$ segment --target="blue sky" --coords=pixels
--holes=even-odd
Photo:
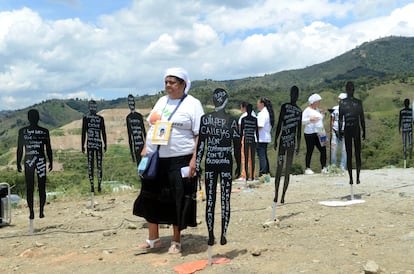
[[[1,0],[0,8],[2,11],[18,9],[25,7],[29,7],[38,13],[43,18],[49,20],[55,20],[73,18],[79,18],[85,22],[90,22],[94,23],[99,16],[103,14],[110,14],[118,9],[127,8],[134,1],[130,0],[57,0],[11,0],[5,1]]]
[[[184,0],[177,2],[162,0],[25,0],[0,1],[0,110],[23,108],[47,99],[58,98],[112,99],[127,96],[130,92],[135,95],[152,94],[163,89],[163,71],[169,67],[182,66],[188,70],[192,80],[212,79],[225,80],[262,75],[290,69],[297,69],[326,61],[348,51],[365,42],[392,35],[414,37],[414,5],[411,1],[369,0],[348,1],[304,0],[277,1],[273,0],[231,0],[227,1],[209,0]]]

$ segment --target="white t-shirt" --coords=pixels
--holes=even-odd
[[[167,158],[188,155],[193,153],[196,145],[195,142],[195,138],[199,133],[200,119],[204,112],[201,102],[197,99],[190,95],[187,95],[171,118],[172,127],[168,143],[169,144],[160,146],[159,154],[160,158]],[[167,95],[160,98],[155,105],[147,119],[147,120],[150,125],[150,129],[148,131],[146,141],[147,153],[157,150],[157,145],[152,145],[151,140],[154,129],[154,124],[151,124],[151,115],[154,113],[161,115],[161,121],[168,121],[169,117],[174,110],[181,99],[170,99]]]
[[[333,123],[332,128],[336,131],[338,131],[339,125],[339,105],[333,107],[333,111],[331,115],[332,118],[333,116]]]
[[[259,129],[258,131],[259,135],[259,139],[258,142],[261,143],[270,143],[271,141],[271,131],[270,116],[268,111],[266,107],[265,107],[258,113],[257,118],[257,120]]]
[[[305,125],[304,129],[304,133],[307,134],[311,134],[316,133],[320,131],[320,129],[323,129],[323,116],[319,111],[319,109],[314,109],[308,106],[303,112],[302,115],[302,124]],[[317,117],[321,118],[319,120],[315,122],[311,122],[310,119],[312,117]]]

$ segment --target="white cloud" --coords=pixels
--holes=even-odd
[[[151,1],[147,0],[134,1],[131,6],[99,17],[94,25],[77,18],[61,20],[44,19],[33,9],[27,8],[0,12],[0,89],[3,96],[0,100],[0,109],[18,108],[50,98],[102,98],[127,96],[132,90],[142,94],[155,93],[163,88],[162,76],[165,69],[171,66],[184,66],[189,72],[192,80],[203,79],[222,80],[261,75],[289,69],[301,68],[328,60],[345,52],[364,42],[391,35],[414,36],[414,4],[405,5],[394,1],[354,1],[302,0],[280,1],[265,0],[257,1],[197,1],[183,0],[180,5],[170,5],[168,0]]]

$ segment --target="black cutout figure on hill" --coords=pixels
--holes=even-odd
[[[88,164],[88,171],[91,189],[91,193],[94,193],[94,168],[95,156],[96,158],[97,169],[98,179],[98,192],[101,192],[102,174],[103,174],[102,167],[103,152],[102,147],[106,153],[107,147],[107,138],[105,126],[104,119],[103,117],[97,114],[97,106],[96,101],[90,99],[89,104],[89,114],[83,117],[82,128],[82,135],[81,139],[82,151],[84,154],[85,150],[85,142],[87,138],[86,144],[87,148]]]
[[[126,122],[128,135],[128,139],[131,156],[133,161],[138,165],[142,158],[141,153],[143,149],[145,144],[145,140],[146,132],[143,117],[140,113],[135,111],[135,102],[134,97],[131,93],[128,97],[128,104],[130,111],[126,118]]]
[[[17,159],[17,168],[18,172],[22,172],[22,168],[21,163],[23,155],[23,147],[24,149],[24,168],[26,184],[27,202],[30,212],[29,219],[34,220],[34,198],[33,200],[35,178],[34,177],[36,171],[38,185],[40,208],[39,218],[44,218],[44,208],[46,201],[46,155],[48,159],[49,163],[48,167],[49,173],[53,168],[53,157],[50,139],[49,131],[45,128],[38,126],[39,118],[39,112],[32,108],[28,113],[28,118],[30,125],[19,130],[18,136]],[[46,150],[46,154],[45,156],[45,148]]]
[[[413,119],[413,112],[411,108],[408,106],[410,106],[410,102],[408,98],[404,100],[404,108],[400,110],[399,117],[399,133],[402,134],[402,140],[404,159],[404,168],[406,168],[407,164],[406,166],[407,155],[408,153],[409,159],[410,161],[408,166],[412,166],[412,157],[413,145],[412,141]],[[407,152],[407,148],[408,146],[408,150]]]
[[[276,205],[278,198],[278,192],[285,157],[286,155],[286,165],[284,183],[281,201],[282,205],[285,201],[285,196],[289,183],[291,168],[295,150],[298,155],[301,142],[301,130],[302,110],[297,106],[296,102],[299,96],[299,90],[297,86],[292,86],[290,92],[290,97],[291,99],[289,103],[284,103],[281,107],[278,123],[276,129],[274,143],[274,149],[276,150],[278,144],[277,140],[280,136],[275,183],[275,193],[274,202]]]
[[[350,180],[348,181],[351,185],[353,184],[352,165],[352,152],[353,148],[352,145],[354,142],[354,149],[356,162],[356,166],[357,184],[361,183],[360,182],[361,160],[361,129],[362,131],[362,140],[365,140],[365,121],[363,108],[361,100],[354,98],[354,83],[350,81],[346,83],[346,89],[347,97],[340,102],[339,107],[339,121],[340,137],[344,136],[346,150],[347,156],[347,168]],[[343,127],[343,122],[345,124]]]
[[[253,113],[253,108],[252,104],[246,104],[246,111],[247,115],[241,119],[240,131],[241,139],[244,140],[244,159],[245,179],[246,182],[249,179],[254,180],[255,160],[256,145],[258,138],[258,127],[257,118],[251,114]],[[251,174],[249,174],[249,156],[253,156],[251,158]]]
[[[207,200],[206,203],[206,222],[209,234],[208,243],[209,246],[214,245],[214,222],[217,184],[218,178],[220,175],[221,197],[221,218],[222,224],[220,245],[227,244],[226,235],[230,219],[230,198],[232,186],[232,175],[233,153],[234,144],[240,136],[238,132],[238,123],[230,114],[226,113],[225,108],[228,101],[228,94],[224,89],[218,88],[213,92],[213,99],[215,107],[215,111],[210,113],[204,114],[201,119],[197,148],[196,169],[199,174],[201,171],[201,161],[206,150],[205,167],[205,184]]]

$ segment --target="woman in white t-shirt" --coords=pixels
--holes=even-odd
[[[271,102],[268,98],[260,98],[257,103],[257,107],[259,111],[257,118],[259,133],[259,139],[257,144],[257,148],[256,148],[259,160],[259,176],[270,173],[270,169],[267,151],[267,147],[271,140],[271,131],[274,124],[275,119],[274,117],[274,113]]]
[[[324,129],[323,120],[325,112],[319,109],[320,103],[322,99],[321,96],[315,93],[310,96],[308,100],[309,106],[303,111],[302,116],[302,123],[305,127],[304,128],[304,136],[306,144],[306,152],[305,163],[306,165],[305,174],[309,175],[314,173],[310,167],[311,158],[315,146],[320,152],[320,161],[323,174],[328,172],[326,165],[327,160],[326,151],[326,139],[327,137]]]
[[[188,226],[196,227],[196,201],[192,199],[196,191],[196,146],[199,132],[200,118],[204,113],[203,108],[199,100],[188,94],[191,83],[187,72],[181,68],[169,68],[165,73],[164,79],[166,95],[160,98],[156,103],[147,120],[150,125],[146,140],[146,147],[142,153],[155,151],[157,147],[157,136],[154,131],[160,123],[167,124],[170,131],[164,133],[169,136],[167,144],[159,146],[159,163],[156,178],[151,180],[141,179],[141,191],[134,204],[133,214],[145,218],[148,223],[149,236],[145,242],[137,248],[141,251],[146,251],[152,248],[161,246],[158,224],[173,224],[173,237],[168,253],[177,254],[181,252],[181,231]],[[188,174],[182,174],[182,170],[189,170]]]

